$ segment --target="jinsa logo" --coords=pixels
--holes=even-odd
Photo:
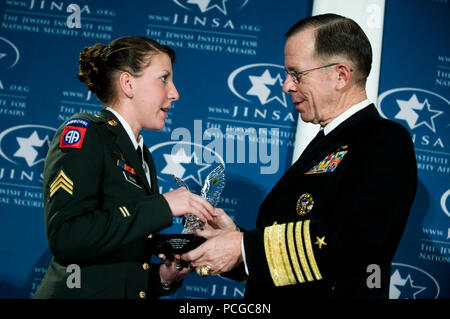
[[[188,186],[194,189],[203,185],[204,178],[208,175],[210,171],[221,163],[225,168],[225,163],[221,155],[209,148],[196,143],[180,141],[170,141],[155,145],[149,149],[152,154],[160,173],[157,179],[164,183],[167,188],[175,185],[171,175],[174,175],[182,179],[186,182]],[[206,163],[201,160],[206,155],[215,158],[213,162]]]
[[[20,58],[20,54],[18,49],[12,42],[7,39],[3,37],[0,37],[0,69],[10,69],[14,67],[18,62]]]
[[[380,95],[378,108],[381,115],[386,118],[393,119],[397,119],[405,122],[411,130],[422,129],[429,133],[429,131],[437,134],[437,124],[442,123],[448,124],[448,109],[450,102],[442,96],[430,91],[417,88],[398,88],[387,91]]]
[[[52,127],[40,125],[21,125],[12,127],[0,133],[0,156],[9,162],[18,165],[22,165],[22,163],[26,163],[29,168],[45,161],[45,158],[49,148],[51,140],[56,130]]]
[[[448,203],[448,199],[450,196],[450,190],[449,188],[446,192],[445,191],[441,197],[440,204],[443,211],[448,217],[450,217],[450,213]]]
[[[276,101],[286,108],[287,108],[286,98],[285,94],[282,90],[284,79],[284,67],[276,64],[260,63],[258,64],[245,65],[233,71],[228,78],[228,86],[232,93],[241,99],[247,102],[256,103],[263,105]]]
[[[172,0],[175,4],[187,10],[191,11],[195,11],[199,10],[202,13],[206,13],[210,11],[214,12],[218,11],[227,16],[229,8],[234,9],[240,9],[247,5],[248,0]]]
[[[390,280],[390,284],[389,299],[437,299],[440,292],[440,288],[436,279],[427,272],[422,269],[407,264],[397,263],[392,263],[392,272]]]

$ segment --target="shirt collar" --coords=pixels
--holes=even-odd
[[[132,130],[130,126],[124,118],[116,111],[110,107],[106,107],[106,111],[107,110],[114,114],[122,125],[127,133],[132,143],[133,143],[134,149],[137,149],[139,145],[143,151],[143,145],[144,143],[142,135],[139,134],[138,141],[136,139]]]
[[[363,101],[352,106],[344,112],[339,115],[335,118],[323,128],[324,130],[324,134],[326,135],[336,128],[341,124],[347,119],[357,112],[363,109],[371,104],[370,100],[367,99]]]

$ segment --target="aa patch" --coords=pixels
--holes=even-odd
[[[348,150],[347,149],[347,144],[339,149],[334,153],[331,154],[327,156],[320,162],[304,174],[318,174],[323,173],[332,172],[335,170],[346,154]]]
[[[61,138],[59,147],[62,148],[72,148],[81,149],[86,132],[87,128],[85,127],[74,126],[68,125],[70,126],[65,126]]]

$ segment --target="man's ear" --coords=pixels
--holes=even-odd
[[[335,66],[335,67],[337,71],[338,80],[337,85],[337,89],[341,89],[348,85],[354,75],[352,69],[348,64],[344,63],[340,63]]]
[[[127,72],[122,72],[119,77],[119,86],[124,95],[129,98],[133,98],[134,96],[134,92],[135,86],[136,86],[134,77],[131,74]]]

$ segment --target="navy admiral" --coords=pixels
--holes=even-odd
[[[289,94],[303,121],[321,125],[321,131],[310,143],[300,157],[287,171],[273,188],[260,206],[255,231],[237,231],[233,221],[223,212],[200,234],[210,239],[196,249],[183,255],[183,259],[191,262],[199,274],[206,275],[220,274],[241,280],[247,279],[245,297],[282,298],[388,298],[390,265],[404,229],[417,187],[417,171],[413,144],[410,135],[404,127],[392,121],[381,119],[374,105],[366,97],[365,84],[371,68],[372,54],[370,43],[361,28],[352,20],[332,13],[303,19],[289,29],[284,51],[287,76],[282,90]],[[367,269],[377,269],[377,284],[371,283]]]
[[[214,208],[205,200],[182,187],[164,194],[159,194],[154,161],[140,134],[141,129],[158,130],[162,129],[172,102],[178,99],[179,95],[173,82],[172,64],[175,58],[174,50],[145,37],[128,36],[116,39],[108,45],[97,44],[87,48],[81,52],[79,61],[80,71],[78,75],[107,107],[97,115],[77,114],[59,128],[50,147],[45,163],[43,185],[46,233],[50,249],[53,255],[47,272],[33,298],[155,298],[173,293],[180,285],[181,279],[192,271],[161,255],[165,262],[161,264],[151,264],[151,252],[147,244],[149,236],[171,225],[173,217],[191,213],[206,221],[214,215]],[[73,264],[78,265],[80,270],[79,287],[74,287],[68,284],[70,272],[66,269]]]

